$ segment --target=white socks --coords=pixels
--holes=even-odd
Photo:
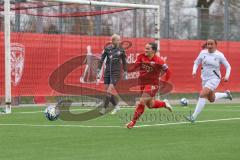
[[[228,97],[227,93],[223,93],[217,92],[215,94],[215,101],[219,99],[225,98]]]
[[[120,106],[117,104],[118,105],[114,106],[116,110],[120,110]]]
[[[192,115],[192,118],[195,120],[199,114],[203,109],[205,105],[206,101],[206,99],[204,98],[199,98],[194,112]],[[215,95],[215,101],[219,99],[225,98],[229,96],[225,93],[216,92]]]
[[[199,98],[194,112],[192,115],[192,118],[195,119],[196,119],[199,113],[201,112],[205,105],[206,101],[206,99],[204,98]]]

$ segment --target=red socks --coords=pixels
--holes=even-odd
[[[145,108],[145,106],[143,104],[138,104],[138,105],[135,110],[133,120],[131,121],[136,122],[139,118],[143,113]]]
[[[135,110],[133,120],[131,120],[135,123],[144,112],[145,107],[146,106],[142,104],[138,104]],[[161,108],[166,106],[165,102],[158,100],[154,100],[152,108]]]
[[[166,106],[165,102],[158,100],[154,100],[152,108],[159,108],[166,107]]]

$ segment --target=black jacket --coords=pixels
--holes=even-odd
[[[99,63],[98,68],[100,70],[105,59],[107,57],[106,63],[106,67],[104,73],[104,77],[113,76],[120,76],[121,74],[121,63],[123,67],[124,72],[125,71],[127,71],[126,57],[125,50],[121,47],[115,47],[115,46],[111,44],[112,45],[108,45],[104,50]]]

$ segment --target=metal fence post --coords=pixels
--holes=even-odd
[[[229,32],[229,0],[224,0],[224,40],[228,40],[229,36],[228,38]]]
[[[164,28],[165,32],[164,38],[170,38],[169,31],[170,33],[170,0],[165,0],[166,5],[165,6],[165,30]]]

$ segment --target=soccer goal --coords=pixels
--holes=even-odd
[[[122,47],[125,49],[128,63],[133,63],[136,59],[137,55],[144,52],[144,47],[147,42],[156,41],[160,46],[160,10],[159,5],[154,5],[123,3],[83,0],[53,0],[49,1],[17,0],[4,0],[4,2],[0,2],[0,22],[1,26],[0,59],[0,96],[2,105],[9,109],[13,106],[24,103],[34,103],[38,104],[53,103],[60,99],[67,97],[71,97],[82,105],[88,105],[97,103],[101,101],[101,96],[104,92],[104,86],[102,80],[96,86],[96,76],[97,64],[100,58],[102,51],[110,42],[111,35],[118,34],[122,37]],[[129,78],[136,76],[137,73],[129,75]],[[128,98],[128,93],[121,93],[126,95]]]

